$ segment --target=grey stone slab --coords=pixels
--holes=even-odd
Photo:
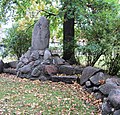
[[[43,50],[47,48],[48,48],[49,44],[50,33],[49,28],[49,24],[48,20],[44,17],[41,17],[37,22],[34,27],[32,35],[32,48],[35,50]]]
[[[30,64],[24,66],[21,68],[19,68],[19,71],[23,73],[26,73],[31,72],[32,68],[33,62],[28,63]]]
[[[51,79],[51,81],[56,82],[63,82],[67,83],[72,84],[76,81],[77,81],[77,77],[75,76],[52,76]]]
[[[37,77],[41,74],[41,70],[40,72],[39,67],[36,67],[32,70],[31,75]]]
[[[117,78],[108,78],[107,80],[106,78],[106,83],[111,84],[114,86],[118,86],[117,82]]]
[[[108,99],[113,107],[116,109],[120,109],[120,86],[112,90],[111,91],[108,96]]]
[[[16,69],[6,68],[4,68],[3,72],[6,73],[10,74],[17,75],[17,73]]]
[[[72,75],[75,74],[75,70],[73,66],[69,65],[60,65],[59,67],[59,71],[58,69],[59,73],[68,75]]]
[[[3,71],[4,65],[4,63],[1,59],[0,62],[0,73],[4,72]]]
[[[17,66],[18,61],[13,61],[8,63],[11,68],[16,68]]]
[[[120,115],[120,108],[119,110],[114,110],[116,111],[112,114],[115,115]]]
[[[105,102],[102,104],[102,115],[110,115],[112,112],[112,107],[109,103]]]
[[[100,81],[103,80],[105,80],[106,79],[103,72],[99,72],[97,73],[90,78],[90,81],[95,85],[100,85]]]
[[[50,59],[52,54],[51,53],[49,50],[50,49],[45,49],[44,54],[44,58],[43,59],[45,60]]]
[[[25,65],[24,63],[20,61],[17,65],[17,69],[16,67],[17,70]]]
[[[36,50],[32,51],[32,52],[30,56],[30,60],[38,60],[39,58],[39,52]]]
[[[82,85],[92,76],[101,71],[103,70],[89,66],[84,69],[80,78],[80,84]]]
[[[101,85],[99,88],[100,92],[101,92],[106,96],[108,96],[111,90],[115,89],[117,87],[111,84],[106,83],[106,84]]]
[[[28,64],[29,63],[29,59],[25,57],[21,60],[24,64]]]
[[[61,58],[58,56],[54,56],[53,59],[53,64],[60,65],[61,65],[65,64],[65,60]]]

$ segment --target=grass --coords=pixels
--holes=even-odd
[[[50,82],[31,81],[26,79],[22,79],[18,78],[15,76],[3,74],[0,74],[0,115],[96,115],[99,113],[98,112],[95,107],[95,106],[89,104],[85,104],[86,100],[90,99],[90,96],[86,95],[86,96],[84,95],[88,93],[83,92],[81,88],[76,84],[71,85],[69,84]],[[79,87],[79,92],[78,90]]]

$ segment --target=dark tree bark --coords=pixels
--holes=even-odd
[[[66,13],[64,16],[64,20],[65,20],[63,24],[63,59],[67,60],[72,63],[73,63],[77,62],[75,60],[74,53],[75,55],[74,50],[74,42],[75,44],[74,39],[74,18],[69,19],[66,17],[68,17]]]

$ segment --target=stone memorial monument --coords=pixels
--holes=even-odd
[[[32,35],[32,48],[35,50],[43,50],[47,48],[48,48],[49,44],[50,33],[49,28],[49,24],[48,20],[44,17],[41,17],[39,21],[38,19],[38,21],[35,25],[34,28]]]
[[[49,24],[48,20],[44,17],[41,17],[35,25],[33,30],[32,37],[32,41],[31,46],[25,54],[21,56],[17,65],[17,76],[19,77],[33,79],[47,80],[50,79],[51,75],[52,74],[57,73],[58,65],[64,64],[66,62],[57,55],[53,55],[49,49],[49,41],[50,37]]]

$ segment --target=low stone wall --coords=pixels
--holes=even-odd
[[[53,65],[44,65],[44,70],[46,74],[46,72],[48,73],[44,76],[37,77],[33,76],[34,77],[28,77],[29,79],[34,80],[38,79],[41,80],[50,80],[54,82],[59,82],[72,83],[77,82],[81,85],[82,85],[84,89],[90,93],[94,93],[93,94],[96,98],[97,99],[101,99],[102,101],[103,102],[101,107],[102,111],[102,115],[120,115],[120,78],[116,77],[110,76],[104,73],[103,70],[89,66],[85,68],[84,69],[80,67],[62,64],[62,65],[56,66],[58,68],[54,71],[53,70],[55,69]],[[10,67],[10,68],[5,68],[4,65],[5,65],[3,61],[1,59],[0,63],[0,67],[1,73],[5,72],[6,73],[15,74],[15,76],[17,72],[15,68],[11,68],[13,67],[16,65],[14,61],[10,63],[15,64],[15,65]],[[53,77],[52,71],[54,74],[54,72],[63,74],[68,74],[68,76],[59,76],[54,75]],[[81,77],[79,78],[73,75],[76,74],[80,74],[82,73]],[[27,78],[27,74],[26,72],[25,76],[19,76],[23,78]],[[46,75],[49,75],[49,79],[45,79],[47,78]],[[58,65],[58,61],[57,62],[56,60],[57,64]],[[24,63],[24,65],[23,68],[25,65]],[[32,68],[32,70],[31,73],[33,70]],[[61,59],[60,57],[59,59]],[[20,64],[20,61],[19,62]],[[23,62],[22,63],[23,65]]]
[[[106,74],[100,69],[89,66],[87,67],[83,70],[82,75],[80,78],[80,85],[82,85],[84,89],[91,93],[93,93],[93,94],[97,99],[101,99],[103,101],[101,109],[102,109],[102,115],[120,115],[120,78],[110,76]]]

